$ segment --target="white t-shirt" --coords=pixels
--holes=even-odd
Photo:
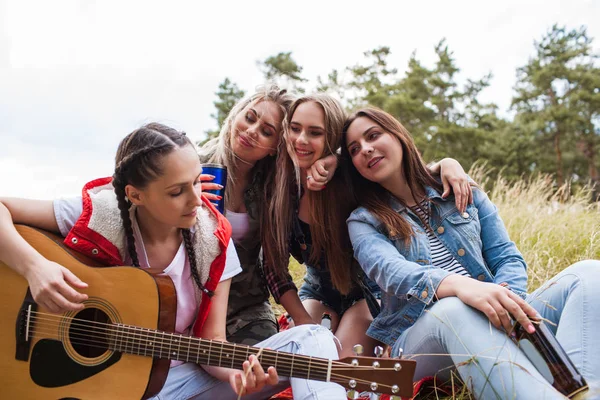
[[[164,273],[172,279],[176,290],[177,298],[177,310],[175,332],[187,335],[191,335],[191,329],[196,318],[199,306],[196,297],[193,279],[191,275],[191,270],[184,243],[182,242],[176,254],[170,264],[164,269]],[[80,216],[83,208],[81,196],[76,198],[60,199],[54,200],[54,213],[61,235],[66,236]],[[243,271],[232,240],[230,239],[227,249],[225,268],[220,281],[229,279]],[[141,268],[150,268],[144,245],[133,209],[130,215],[139,263]],[[133,264],[128,253],[124,261],[127,266]],[[180,362],[172,361],[171,367],[182,363]]]

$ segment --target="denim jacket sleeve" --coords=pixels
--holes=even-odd
[[[481,226],[481,236],[483,257],[489,268],[494,276],[494,283],[506,283],[511,290],[523,297],[526,293],[527,277],[526,264],[521,254],[514,243],[509,238],[508,233],[495,205],[491,202],[486,194],[481,190],[476,188],[473,190],[474,204],[478,210],[480,224]]]
[[[426,304],[431,302],[440,283],[450,273],[442,269],[423,265],[407,260],[398,250],[390,239],[379,231],[374,223],[372,214],[367,219],[363,214],[370,214],[365,210],[360,208],[358,212],[354,212],[347,222],[350,236],[354,250],[354,256],[370,279],[376,282],[381,289],[389,295],[404,298],[414,298]]]

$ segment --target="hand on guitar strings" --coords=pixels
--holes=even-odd
[[[54,313],[62,313],[68,311],[77,311],[84,308],[83,301],[87,300],[88,296],[77,291],[76,289],[84,289],[88,287],[87,283],[82,281],[68,269],[54,262],[45,259],[31,268],[30,268],[25,276],[30,286],[31,293],[36,303]]]

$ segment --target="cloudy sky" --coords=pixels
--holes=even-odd
[[[413,50],[427,64],[433,60],[433,46],[445,36],[464,77],[477,78],[491,71],[494,76],[491,87],[484,92],[483,99],[496,102],[505,113],[509,105],[517,67],[525,64],[533,52],[533,41],[540,38],[555,22],[573,29],[586,24],[597,52],[600,47],[600,1],[586,0],[422,1],[374,0],[222,1],[38,0],[0,0],[0,196],[21,196],[47,199],[77,194],[84,183],[94,178],[111,174],[113,158],[119,139],[143,123],[156,120],[183,129],[194,139],[200,139],[205,130],[215,128],[212,119],[214,92],[226,76],[249,92],[263,81],[255,62],[282,51],[291,51],[311,84],[331,71],[361,62],[363,52],[383,45],[391,47],[390,65],[403,71]]]

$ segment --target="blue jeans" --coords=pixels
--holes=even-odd
[[[170,369],[165,385],[159,394],[150,400],[225,399],[234,399],[238,397],[231,388],[229,383],[218,380],[209,374],[201,367],[193,363],[186,363]],[[337,359],[338,355],[333,336],[328,330],[318,325],[303,325],[279,333],[257,344],[256,347],[266,347],[275,350],[298,354],[317,356],[323,358]],[[265,399],[287,388],[291,384],[295,399],[346,399],[345,390],[338,384],[295,378],[280,377],[279,384],[271,386],[267,386],[260,392],[243,396],[243,400],[252,399]]]
[[[436,375],[443,380],[450,377],[451,371],[458,371],[462,379],[469,387],[475,398],[482,399],[512,398],[523,399],[565,399],[542,376],[506,334],[492,326],[484,314],[466,305],[456,297],[448,297],[435,302],[414,324],[399,337],[392,349],[392,355],[397,355],[401,347],[405,355],[417,360],[416,380],[427,376]],[[527,301],[546,319],[557,325],[548,324],[573,362],[590,386],[590,398],[600,398],[600,261],[583,261],[570,266],[527,297]]]

